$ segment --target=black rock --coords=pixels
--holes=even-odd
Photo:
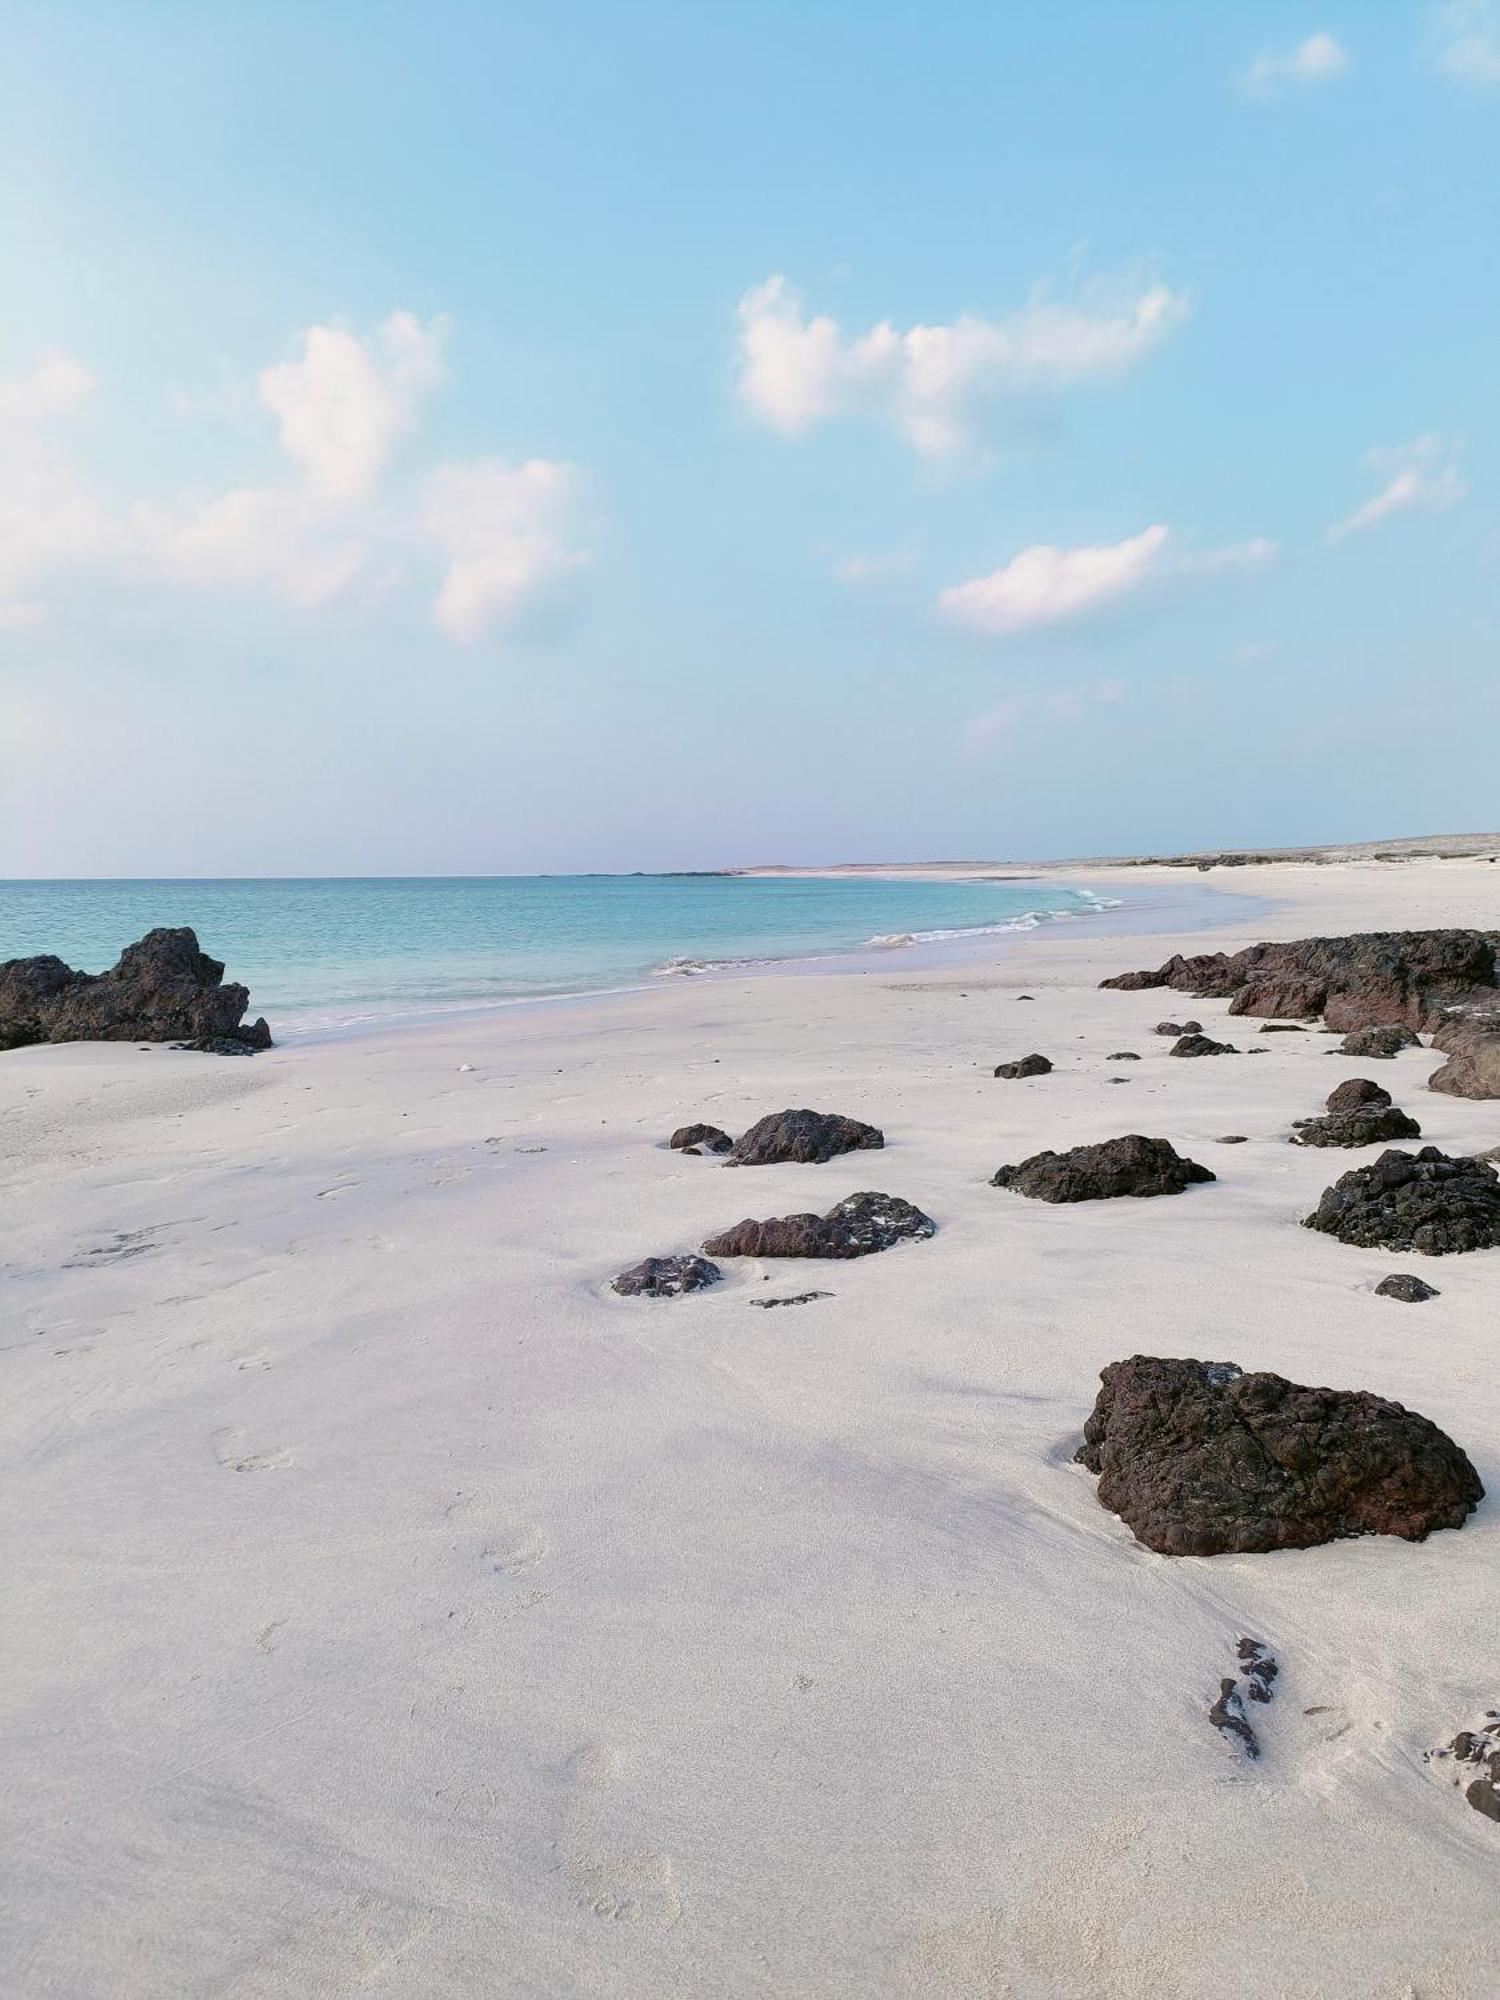
[[[860,1192],[841,1201],[824,1216],[807,1213],[763,1220],[748,1219],[706,1241],[703,1248],[711,1256],[809,1257],[846,1260],[884,1251],[902,1242],[929,1238],[936,1232],[936,1223],[908,1201],[879,1192]]]
[[[676,1255],[664,1257],[649,1257],[618,1275],[612,1282],[612,1290],[622,1296],[642,1296],[656,1298],[671,1298],[700,1289],[719,1281],[723,1274],[714,1264],[697,1255]]]
[[[1191,1058],[1213,1056],[1240,1052],[1231,1045],[1218,1042],[1201,1033],[1185,1033],[1174,1045],[1169,1054],[1174,1057]]]
[[[123,950],[115,967],[98,975],[73,970],[53,955],[0,963],[0,1050],[40,1043],[78,1041],[178,1042],[213,1053],[223,1053],[222,1044],[233,1042],[252,1052],[272,1046],[266,1021],[241,1025],[249,1000],[245,986],[223,982],[224,965],[201,952],[193,929],[156,929]]]
[[[1483,1723],[1472,1730],[1461,1731],[1448,1745],[1430,1754],[1437,1760],[1452,1759],[1478,1773],[1465,1788],[1465,1798],[1469,1805],[1488,1819],[1500,1822],[1500,1713],[1491,1710]],[[1454,1781],[1462,1783],[1462,1776]]]
[[[1130,1051],[1117,1051],[1108,1056],[1105,1060],[1112,1061],[1118,1061],[1122,1060],[1135,1061],[1141,1059],[1138,1053]]]
[[[1219,1136],[1217,1143],[1235,1145],[1248,1142],[1248,1135],[1228,1134]]]
[[[764,1309],[773,1309],[781,1307],[796,1306],[833,1296],[830,1292],[818,1290],[811,1290],[799,1294],[768,1298],[758,1298],[747,1301],[750,1305]]]
[[[1392,1059],[1405,1048],[1420,1046],[1419,1037],[1408,1028],[1398,1025],[1382,1025],[1359,1028],[1346,1034],[1340,1044],[1340,1053],[1351,1056],[1379,1059]]]
[[[670,1149],[698,1155],[729,1153],[733,1142],[727,1133],[711,1125],[699,1123],[680,1128],[673,1133],[669,1142]]]
[[[1174,1038],[1201,1032],[1201,1023],[1194,1021],[1186,1021],[1181,1023],[1162,1021],[1155,1026],[1154,1033],[1159,1036],[1169,1036]]]
[[[1030,1054],[1023,1058],[1001,1064],[994,1069],[994,1077],[1006,1079],[1021,1079],[1050,1073],[1054,1067],[1049,1059],[1039,1054]]]
[[[1180,1193],[1192,1183],[1214,1181],[1213,1172],[1183,1157],[1164,1139],[1128,1135],[1096,1144],[1076,1147],[1066,1152],[1044,1151],[1017,1164],[1000,1167],[990,1183],[1038,1199],[1057,1204],[1126,1196],[1147,1197]]]
[[[1435,1529],[1460,1527],[1484,1494],[1478,1477],[1464,1452],[1432,1422],[1376,1394],[1300,1386],[1272,1373],[1246,1374],[1233,1365],[1139,1356],[1106,1367],[1077,1459],[1099,1477],[1098,1497],[1148,1547],[1162,1554],[1198,1556],[1308,1547],[1342,1537],[1381,1533],[1419,1541]]]
[[[1490,1164],[1471,1158],[1450,1158],[1431,1145],[1414,1154],[1397,1149],[1388,1150],[1374,1163],[1351,1170],[1325,1191],[1315,1211],[1303,1224],[1354,1246],[1375,1247],[1433,1255],[1457,1253],[1500,1244],[1500,1182]]]
[[[1422,1302],[1441,1295],[1438,1290],[1413,1274],[1405,1273],[1393,1273],[1380,1282],[1375,1288],[1376,1295],[1404,1302]]]
[[[801,1109],[771,1114],[758,1121],[733,1144],[727,1164],[738,1166],[784,1163],[818,1164],[855,1150],[884,1148],[883,1134],[873,1126],[842,1116]]]
[[[1311,1147],[1355,1148],[1395,1140],[1421,1137],[1419,1124],[1396,1106],[1370,1104],[1316,1118],[1297,1121],[1290,1143]]]

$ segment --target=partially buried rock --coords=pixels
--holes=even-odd
[[[656,1298],[673,1298],[718,1282],[723,1273],[704,1257],[692,1254],[662,1257],[649,1257],[618,1275],[612,1282],[612,1290],[622,1296],[642,1296]]]
[[[1373,1163],[1351,1170],[1324,1192],[1314,1213],[1304,1219],[1304,1226],[1331,1235],[1350,1245],[1438,1255],[1463,1252],[1500,1244],[1500,1181],[1490,1164],[1473,1158],[1451,1158],[1429,1145],[1415,1154],[1391,1148]]]
[[[1306,1027],[1296,1023],[1277,1022],[1262,1024],[1259,1032],[1263,1034],[1280,1033],[1307,1033]]]
[[[1161,1554],[1201,1556],[1309,1547],[1343,1537],[1382,1533],[1420,1541],[1435,1529],[1460,1527],[1484,1494],[1481,1482],[1464,1452],[1429,1420],[1371,1392],[1304,1387],[1272,1373],[1246,1374],[1232,1364],[1137,1356],[1107,1366],[1077,1459],[1099,1477],[1098,1500],[1124,1520],[1139,1541]]]
[[[1239,1052],[1231,1045],[1219,1042],[1197,1032],[1184,1034],[1168,1053],[1173,1057],[1191,1058],[1213,1056]]]
[[[1389,1104],[1383,1106],[1370,1104],[1316,1118],[1297,1121],[1290,1143],[1311,1147],[1356,1148],[1392,1140],[1420,1137],[1420,1124],[1399,1108]]]
[[[1076,1147],[1066,1152],[1043,1151],[1017,1164],[1000,1167],[990,1184],[1056,1204],[1117,1197],[1146,1197],[1181,1193],[1190,1184],[1215,1180],[1213,1172],[1179,1155],[1168,1141],[1139,1135],[1128,1135],[1095,1144]]]
[[[1438,1290],[1413,1274],[1405,1273],[1393,1273],[1380,1282],[1375,1288],[1375,1295],[1405,1302],[1422,1302],[1441,1295]]]
[[[1159,1036],[1179,1037],[1189,1034],[1201,1033],[1201,1023],[1194,1021],[1186,1021],[1181,1023],[1162,1021],[1157,1024],[1153,1032]]]
[[[753,1306],[764,1309],[796,1306],[812,1302],[832,1296],[829,1292],[818,1290],[811,1290],[797,1294],[766,1298],[751,1299],[748,1303]]]
[[[707,1240],[702,1247],[709,1256],[743,1256],[851,1259],[886,1250],[902,1242],[930,1238],[937,1228],[933,1220],[907,1201],[884,1193],[864,1192],[847,1197],[823,1216],[807,1213],[763,1220],[748,1219]]]
[[[1117,1051],[1108,1056],[1105,1060],[1112,1061],[1133,1061],[1140,1060],[1138,1053],[1130,1051]]]
[[[803,1108],[768,1115],[749,1128],[732,1147],[727,1164],[740,1166],[782,1163],[818,1164],[855,1150],[884,1148],[883,1133],[873,1126],[840,1115],[821,1113]]]
[[[1447,1745],[1431,1754],[1435,1760],[1452,1759],[1467,1770],[1453,1781],[1461,1784],[1470,1771],[1474,1773],[1465,1787],[1465,1800],[1475,1810],[1492,1821],[1500,1821],[1500,1711],[1491,1710],[1475,1729],[1462,1731]]]
[[[727,1133],[714,1126],[700,1123],[682,1127],[673,1133],[669,1142],[670,1149],[697,1155],[729,1153],[733,1142]]]
[[[1257,1759],[1260,1754],[1259,1740],[1248,1714],[1248,1704],[1268,1704],[1273,1698],[1274,1685],[1279,1673],[1279,1662],[1264,1642],[1242,1635],[1237,1644],[1238,1674],[1221,1678],[1219,1696],[1209,1710],[1210,1723],[1222,1733],[1238,1741],[1250,1758]]]
[[[1025,1057],[998,1065],[994,1071],[995,1078],[1020,1079],[1051,1073],[1053,1066],[1051,1061],[1043,1055],[1033,1053]]]
[[[1248,1135],[1232,1134],[1225,1134],[1218,1137],[1217,1143],[1235,1145],[1248,1142]]]
[[[1359,1028],[1345,1035],[1340,1044],[1340,1053],[1351,1056],[1380,1059],[1392,1059],[1405,1048],[1420,1046],[1419,1037],[1409,1028],[1397,1024]]]
[[[242,1026],[249,997],[245,986],[224,982],[224,965],[201,952],[193,929],[156,929],[123,950],[114,968],[97,975],[73,970],[55,955],[13,960],[0,965],[0,1050],[40,1043],[80,1041],[177,1041],[208,1053],[226,1052],[221,1045],[233,1043],[237,1054],[271,1047],[271,1035],[264,1019]]]
[[[1326,1110],[1331,1113],[1340,1113],[1367,1106],[1385,1107],[1392,1103],[1391,1094],[1376,1082],[1363,1078],[1351,1078],[1337,1086],[1325,1100]]]

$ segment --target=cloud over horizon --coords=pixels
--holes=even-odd
[[[1436,433],[1428,433],[1403,446],[1387,449],[1377,448],[1366,454],[1364,464],[1387,477],[1375,495],[1326,530],[1327,539],[1334,543],[1363,532],[1394,515],[1409,511],[1445,511],[1465,497],[1469,488],[1458,471],[1456,443]]]
[[[948,459],[974,447],[987,405],[1057,392],[1072,385],[1118,376],[1154,350],[1187,315],[1188,297],[1160,283],[1094,282],[1074,302],[1059,302],[1038,286],[1024,307],[997,320],[965,314],[948,324],[915,325],[903,331],[883,320],[862,334],[847,335],[831,316],[807,317],[799,295],[779,273],[745,293],[738,308],[738,395],[755,420],[783,436],[796,437],[830,421],[859,416],[890,426],[919,456]]]

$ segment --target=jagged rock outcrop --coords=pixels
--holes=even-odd
[[[1435,1255],[1459,1253],[1500,1244],[1500,1181],[1490,1163],[1471,1157],[1450,1158],[1431,1145],[1414,1154],[1391,1148],[1373,1163],[1351,1170],[1324,1192],[1314,1213],[1304,1219],[1304,1226],[1331,1235],[1350,1245]]]
[[[1044,1151],[1013,1165],[1000,1167],[990,1184],[1055,1204],[1119,1197],[1148,1197],[1181,1193],[1190,1184],[1212,1181],[1217,1177],[1206,1168],[1179,1155],[1169,1141],[1133,1134],[1077,1148],[1064,1152]]]
[[[642,1296],[654,1298],[674,1298],[718,1282],[723,1275],[716,1265],[697,1255],[673,1255],[664,1257],[649,1257],[619,1274],[612,1282],[612,1290],[622,1296]]]
[[[1287,1019],[1323,1016],[1329,1026],[1344,1031],[1368,1025],[1400,1023],[1414,1030],[1432,1031],[1452,1008],[1486,1006],[1500,1011],[1495,933],[1454,929],[1362,934],[1256,945],[1234,954],[1175,955],[1158,968],[1124,974],[1101,982],[1105,987],[1129,991],[1166,987],[1198,997],[1228,999],[1232,1014]]]
[[[252,1051],[271,1047],[270,1031],[263,1018],[242,1026],[250,995],[243,985],[223,982],[224,965],[202,953],[192,928],[156,929],[123,950],[115,967],[98,975],[74,970],[52,955],[0,963],[0,1050],[40,1043],[82,1041],[178,1042],[211,1048],[214,1042],[233,1042]]]
[[[806,1213],[763,1220],[747,1219],[707,1240],[702,1247],[708,1256],[743,1256],[851,1259],[883,1251],[905,1241],[927,1239],[935,1233],[936,1223],[912,1204],[900,1198],[877,1192],[862,1192],[848,1197],[822,1216]]]
[[[734,1143],[726,1164],[737,1166],[783,1163],[818,1164],[855,1150],[884,1148],[883,1133],[876,1127],[841,1115],[821,1113],[803,1108],[771,1114],[756,1122]]]
[[[1243,1373],[1236,1365],[1139,1356],[1106,1367],[1077,1459],[1099,1477],[1098,1498],[1148,1547],[1162,1554],[1200,1556],[1308,1547],[1347,1536],[1385,1533],[1420,1541],[1435,1529],[1460,1527],[1483,1496],[1482,1483],[1464,1452],[1432,1422],[1374,1393],[1299,1386],[1273,1373]]]
[[[1022,1058],[1000,1064],[994,1069],[994,1077],[1004,1079],[1019,1079],[1048,1074],[1054,1067],[1049,1059],[1039,1054],[1031,1054]]]

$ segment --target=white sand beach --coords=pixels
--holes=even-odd
[[[1484,2000],[1500,1991],[1499,1832],[1424,1754],[1500,1706],[1500,1420],[1494,1395],[1499,1250],[1431,1260],[1353,1249],[1297,1226],[1326,1185],[1367,1156],[1292,1148],[1285,1135],[1342,1077],[1373,1073],[1448,1153],[1500,1143],[1500,1106],[1428,1094],[1426,1047],[1370,1069],[1316,1033],[1265,1036],[1260,1060],[1174,1062],[1153,1024],[1186,1013],[1243,1047],[1260,1039],[1219,1002],[1096,990],[1099,978],[1187,950],[1350,930],[1500,922],[1500,869],[1460,859],[1219,870],[1224,927],[1188,938],[1113,936],[1101,920],[1004,940],[983,964],[672,982],[646,993],[526,1008],[235,1060],[122,1046],[43,1047],[0,1056],[3,1249],[4,1871],[0,1987],[15,2000],[438,2000],[993,2000]],[[1265,1555],[1170,1560],[1139,1545],[1071,1459],[1105,1363],[1137,1353],[1201,1357],[1393,1397],[1433,1419],[1469,1453],[1490,1494],[1463,1530]],[[820,1209],[864,1187],[908,1197],[937,1219],[936,1238],[848,1264],[734,1262],[713,1290],[667,1302],[615,1298],[608,1280],[643,1255],[687,1250],[738,1218]],[[1049,1208],[987,1185],[1000,1163],[1130,1131],[1166,1137],[1219,1178],[1178,1198]],[[764,1113],[802,1104],[875,1122],[887,1147],[820,1165],[737,1170],[665,1149],[673,1127],[702,1118],[736,1132]],[[1206,1718],[1242,1634],[1272,1646],[1282,1670],[1252,1764]],[[1416,1309],[1372,1295],[1388,1271],[1417,1268],[1442,1294]],[[1039,1050],[1053,1075],[997,1082],[994,1064]],[[751,1305],[814,1288],[829,1296],[777,1311]],[[1247,923],[1238,895],[1275,904]]]

